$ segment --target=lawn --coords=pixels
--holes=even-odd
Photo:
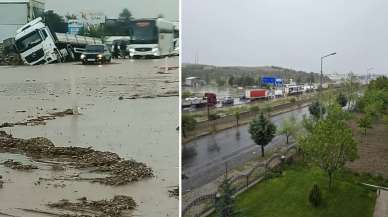
[[[236,200],[236,206],[238,210],[242,212],[241,216],[248,217],[344,217],[372,217],[375,203],[376,193],[350,181],[355,179],[348,174],[341,174],[341,178],[335,179],[334,186],[330,192],[328,189],[328,178],[320,169],[316,168],[312,169],[299,165],[286,169],[281,177],[271,179],[258,184],[247,191],[239,195]],[[313,208],[310,204],[308,200],[309,191],[316,182],[321,189],[323,197],[323,202],[319,208]]]

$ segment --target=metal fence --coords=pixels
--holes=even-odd
[[[246,174],[244,174],[231,178],[231,183],[234,195],[236,195],[245,191],[259,182],[264,179],[267,171],[270,171],[280,165],[282,161],[282,156],[285,156],[284,160],[290,160],[298,150],[294,145],[290,145],[282,154],[274,154],[270,159],[263,163],[264,162],[259,163],[254,167]],[[185,207],[183,208],[182,213],[182,217],[197,217],[206,216],[210,214],[214,211],[214,207],[216,198],[217,191],[208,194],[200,196],[195,199]]]

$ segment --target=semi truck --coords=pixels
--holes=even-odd
[[[73,60],[78,59],[87,45],[94,44],[102,44],[102,40],[100,39],[90,37],[80,36],[63,33],[58,33],[52,32],[43,22],[40,17],[26,24],[16,31],[15,40],[15,47],[24,63],[30,65],[48,64],[54,62],[63,62],[67,60]]]

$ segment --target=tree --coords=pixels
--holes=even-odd
[[[251,122],[249,126],[249,132],[251,135],[252,140],[258,145],[261,146],[262,157],[264,157],[264,147],[270,142],[271,142],[274,137],[276,133],[276,126],[262,113]]]
[[[309,83],[311,84],[315,82],[315,80],[314,73],[312,72],[310,72],[309,79]]]
[[[219,217],[234,217],[238,214],[235,210],[234,205],[235,200],[233,197],[233,193],[234,189],[232,187],[231,180],[225,175],[222,183],[220,186],[220,191],[218,195],[217,196],[215,206],[216,212],[216,216]]]
[[[281,127],[278,132],[278,134],[287,136],[286,137],[286,143],[288,146],[289,142],[289,137],[291,136],[294,138],[296,138],[296,135],[298,131],[299,127],[297,124],[297,122],[295,116],[291,116],[291,117],[284,119],[284,120]]]
[[[258,112],[259,114],[260,108],[258,105],[253,105],[249,107],[249,110],[255,114],[256,116]]]
[[[183,99],[193,96],[193,94],[189,91],[183,91],[182,93],[182,97]]]
[[[316,119],[317,119],[317,120],[321,118],[320,115],[320,109],[322,106],[322,114],[325,114],[326,112],[326,108],[318,101],[316,101],[312,103],[309,107],[309,111],[312,116]]]
[[[318,185],[316,184],[314,184],[314,185],[310,192],[309,196],[309,200],[311,204],[315,207],[317,207],[321,204],[322,198],[320,189]]]
[[[272,109],[273,109],[270,103],[266,103],[266,104],[263,110],[266,115],[270,118],[271,116]]]
[[[307,115],[303,115],[302,123],[303,127],[307,132],[308,133],[312,133],[313,130],[316,123],[316,120],[310,117],[307,117]]]
[[[127,21],[127,22],[132,19],[132,13],[126,8],[125,7],[119,15],[119,19]]]
[[[221,78],[217,78],[216,81],[217,85],[219,86],[223,86],[227,83],[226,82],[225,80]]]
[[[230,76],[228,80],[228,84],[231,86],[233,86],[235,82],[235,78],[232,76]]]
[[[193,116],[187,114],[183,114],[182,117],[182,133],[183,137],[185,137],[187,136],[187,132],[194,130],[196,126],[197,122]]]
[[[230,114],[234,116],[236,120],[236,124],[237,128],[239,126],[239,122],[241,114],[241,109],[239,108],[234,108],[236,109],[232,109],[230,113]]]
[[[77,16],[74,14],[69,14],[69,13],[65,15],[65,18],[68,20],[77,19]]]
[[[62,33],[66,33],[68,29],[67,28],[67,23],[65,22],[63,17],[56,13],[52,10],[49,10],[43,13],[43,19],[45,23],[50,29],[52,31]]]
[[[342,93],[340,93],[339,95],[338,93],[337,100],[336,98],[338,104],[342,107],[345,107],[347,105],[348,101],[347,97]]]
[[[386,127],[388,127],[388,115],[385,115],[383,119]]]
[[[355,160],[357,157],[357,144],[353,138],[351,129],[345,124],[346,116],[339,106],[331,106],[328,117],[317,122],[312,131],[312,133],[298,138],[298,144],[305,154],[306,159],[310,161],[313,164],[318,166],[328,174],[329,180],[329,189],[331,189],[334,175],[336,171],[344,167],[346,162]]]
[[[372,127],[371,116],[367,114],[368,115],[366,115],[358,120],[358,127],[364,130],[364,136],[368,135],[367,134],[367,129],[373,128]]]
[[[357,93],[359,84],[355,82],[356,78],[354,74],[351,72],[350,72],[347,77],[344,84],[345,84],[345,88],[344,86],[346,96],[348,100],[349,106],[349,110],[354,108],[355,101],[357,97]]]

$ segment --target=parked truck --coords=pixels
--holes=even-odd
[[[260,99],[264,99],[268,97],[269,95],[269,91],[266,89],[249,89],[251,90],[246,90],[245,95],[246,98],[251,100]]]
[[[67,60],[73,60],[78,59],[88,44],[102,44],[101,40],[96,38],[74,35],[63,33],[58,33],[52,32],[42,21],[40,17],[26,24],[16,31],[15,40],[15,47],[24,63],[30,65],[48,64],[54,62],[63,62]]]

